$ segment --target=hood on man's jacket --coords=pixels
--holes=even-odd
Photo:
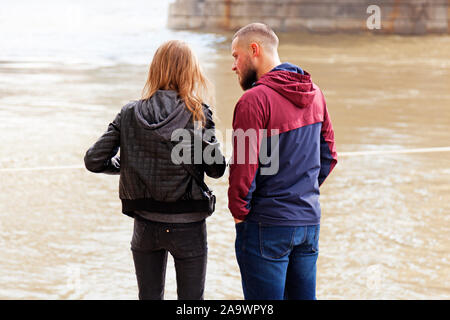
[[[179,128],[184,128],[190,119],[192,114],[187,110],[183,101],[178,96],[177,92],[172,90],[159,90],[149,99],[138,101],[135,107],[135,115],[139,125],[145,129],[154,131],[154,133],[162,137],[166,140],[170,140],[173,131]]]
[[[318,91],[311,80],[310,74],[298,67],[284,62],[283,64],[275,68],[271,71],[263,75],[254,85],[265,85],[271,88],[289,100],[295,105],[300,108],[310,105]]]

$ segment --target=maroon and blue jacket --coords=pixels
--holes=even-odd
[[[236,219],[252,221],[275,225],[301,226],[319,224],[321,212],[319,200],[319,187],[337,164],[337,156],[332,125],[323,94],[318,86],[313,83],[309,74],[297,66],[287,63],[283,63],[261,77],[240,99],[235,107],[233,119],[233,132],[252,129],[257,131],[257,143],[252,147],[247,139],[244,152],[247,160],[256,155],[259,159],[262,143],[266,145],[264,152],[271,156],[278,154],[278,171],[273,174],[261,174],[261,170],[272,164],[259,161],[238,161],[239,153],[238,139],[233,137],[233,154],[230,165],[229,186],[228,194],[230,211]],[[270,141],[275,135],[278,140],[274,148]],[[265,136],[260,129],[267,129]]]

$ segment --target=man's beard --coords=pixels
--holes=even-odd
[[[253,66],[249,65],[249,68],[243,73],[241,78],[240,80],[240,84],[243,90],[245,91],[251,88],[252,88],[253,84],[257,81],[257,72],[255,68]]]

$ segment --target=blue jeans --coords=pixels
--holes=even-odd
[[[247,300],[276,300],[289,299],[294,300],[299,299],[316,300],[316,264],[318,256],[318,245],[320,225],[304,226],[277,226],[245,221],[236,225],[236,238],[235,245],[236,255],[241,274],[244,297]]]

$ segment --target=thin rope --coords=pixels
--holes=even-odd
[[[450,147],[437,147],[433,148],[424,148],[410,149],[388,150],[359,151],[351,152],[339,152],[337,157],[346,157],[361,156],[374,155],[397,154],[420,153],[445,152],[450,152]],[[57,166],[45,167],[23,168],[0,168],[0,172],[11,172],[34,171],[62,170],[81,169],[85,169],[85,166],[75,165],[70,166]]]
[[[53,166],[51,167],[44,167],[24,168],[2,168],[1,167],[0,172],[4,172],[33,171],[37,171],[56,170],[61,170],[80,169],[85,169],[85,167],[83,166]]]
[[[388,150],[379,150],[367,151],[345,152],[340,152],[339,151],[338,156],[346,157],[359,156],[372,155],[395,154],[421,153],[442,152],[446,152],[450,151],[450,147],[436,147],[434,148],[424,148],[410,149]]]

